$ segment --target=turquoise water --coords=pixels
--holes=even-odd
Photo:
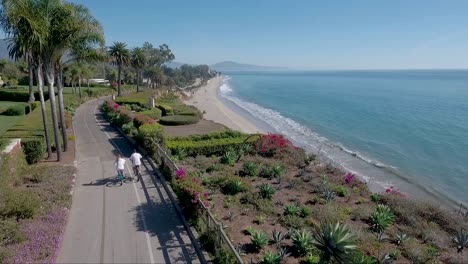
[[[285,72],[252,72],[246,73],[238,72],[226,73],[224,84],[220,89],[220,95],[260,123],[267,125],[269,131],[283,133],[310,152],[319,153],[325,160],[339,165],[345,170],[357,173],[374,189],[394,186],[402,191],[415,196],[427,195],[436,200],[468,203],[468,71],[445,71],[361,71]]]

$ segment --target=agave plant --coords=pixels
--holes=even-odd
[[[294,216],[292,215],[297,215],[299,212],[299,208],[294,204],[289,204],[285,206],[284,209],[283,215],[287,216],[289,215]]]
[[[301,208],[299,212],[299,216],[303,218],[305,218],[309,216],[312,212],[313,211],[309,208],[304,206],[302,207]]]
[[[251,226],[246,227],[243,231],[243,233],[247,235],[252,235],[256,230]]]
[[[269,252],[265,254],[265,255],[260,263],[263,264],[280,264],[281,262],[281,256],[277,253]]]
[[[278,253],[280,255],[281,261],[283,261],[291,255],[291,254],[288,250],[287,248],[281,247]]]
[[[382,240],[383,232],[393,223],[395,219],[395,215],[391,212],[390,208],[386,205],[379,204],[375,212],[371,215],[369,219],[371,226],[371,227],[374,231],[378,233],[378,238],[380,242]]]
[[[336,193],[329,189],[330,188],[325,188],[322,195],[324,199],[328,202],[332,201],[336,197]]]
[[[357,264],[377,264],[379,263],[377,259],[376,258],[372,256],[368,256],[363,254],[360,252],[358,252],[358,253],[354,255],[352,259],[352,263]]]
[[[467,232],[462,229],[459,231],[458,231],[453,239],[456,244],[457,248],[457,252],[460,253],[464,250],[465,247],[468,247],[468,232]]]
[[[263,184],[259,186],[260,191],[260,195],[263,199],[267,199],[271,200],[275,192],[275,189],[269,184]]]
[[[277,231],[275,228],[272,232],[272,240],[273,244],[274,244],[278,247],[280,247],[283,240],[285,239],[286,235],[281,232],[282,231]]]
[[[242,180],[238,179],[237,180],[233,179],[234,180],[229,180],[223,187],[223,193],[231,195],[235,195],[245,190],[245,186]]]
[[[408,239],[408,237],[406,233],[397,233],[396,236],[395,235],[397,245],[401,245],[404,241]]]
[[[286,185],[286,189],[290,190],[295,188],[297,183],[295,182],[297,181],[293,181],[292,180],[288,181]]]
[[[260,171],[260,169],[257,163],[251,162],[247,162],[243,164],[243,172],[247,175],[251,177],[257,177]]]
[[[294,247],[300,255],[305,255],[312,249],[313,245],[313,239],[312,234],[308,231],[303,230],[301,231],[294,231],[292,235],[291,234],[291,239]]]
[[[235,219],[237,216],[234,212],[230,211],[229,213],[228,211],[228,214],[226,218],[232,223]]]
[[[354,237],[350,231],[346,227],[346,226],[339,223],[333,223],[323,222],[319,226],[315,226],[314,230],[312,235],[314,239],[313,243],[321,252],[321,263],[329,263],[332,258],[341,263],[347,263],[347,262],[356,248]]]
[[[276,164],[271,167],[271,176],[274,178],[280,178],[282,176],[284,169],[283,165]]]
[[[228,151],[226,151],[221,159],[221,163],[232,166],[236,162],[237,156],[235,152],[230,150]]]
[[[260,249],[267,245],[268,245],[269,240],[266,234],[262,232],[258,231],[254,231],[251,237],[251,241],[254,247],[258,249]]]

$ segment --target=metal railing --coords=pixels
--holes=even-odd
[[[197,213],[198,217],[202,220],[205,226],[205,230],[213,237],[215,248],[216,249],[222,248],[223,246],[229,250],[240,264],[244,263],[241,257],[229,238],[224,231],[223,225],[216,220],[211,213],[208,207],[198,198],[197,209]],[[156,144],[156,148],[155,155],[157,159],[157,162],[162,163],[170,169],[173,176],[179,168],[166,152],[159,144]]]

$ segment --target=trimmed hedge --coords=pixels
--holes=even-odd
[[[168,105],[162,104],[158,104],[157,107],[158,108],[162,111],[162,116],[169,116],[174,114],[174,111],[172,107]]]
[[[9,90],[0,90],[0,97],[2,101],[23,102],[28,102],[29,98],[29,94],[27,90]],[[39,101],[39,93],[35,91],[34,96],[36,101]],[[47,100],[49,99],[48,93],[44,91],[44,99]]]
[[[117,97],[115,100],[115,102],[122,105],[125,104],[132,105],[130,104],[135,104],[140,106],[141,107],[145,106],[146,105],[146,101],[144,101],[141,99],[134,99],[123,97]]]
[[[39,161],[44,157],[45,151],[45,147],[44,140],[41,138],[37,138],[35,139],[31,139],[25,140],[21,142],[23,150],[24,154],[25,152],[26,159],[29,164],[33,164],[38,162]]]
[[[243,135],[245,136],[226,138],[215,138],[204,140],[195,141],[191,140],[167,140],[166,146],[173,154],[177,151],[183,150],[187,155],[192,156],[203,155],[208,156],[215,155],[219,156],[224,154],[228,150],[237,148],[244,144],[248,144],[253,145],[258,138],[254,137],[249,138],[250,135]]]
[[[10,107],[2,113],[3,115],[12,116],[20,116],[25,115],[26,111],[26,108],[24,106],[20,105],[15,105]]]
[[[137,136],[135,138],[136,142],[141,146],[142,146],[148,151],[150,155],[154,155],[156,147],[155,143],[156,144],[164,145],[164,134],[163,127],[160,125],[156,123],[152,124],[146,124],[139,127]]]
[[[196,107],[192,106],[184,105],[180,105],[174,108],[174,115],[181,115],[194,116],[198,116],[200,119],[202,116],[202,114]]]
[[[158,120],[162,117],[162,111],[158,108],[153,108],[153,109],[140,112],[138,113],[140,114],[149,117],[153,119]]]
[[[223,131],[213,132],[206,134],[198,135],[194,135],[183,137],[173,137],[168,139],[168,140],[173,141],[200,141],[212,139],[233,138],[242,137],[246,137],[250,135],[234,130],[225,130]]]
[[[175,115],[171,116],[164,116],[160,119],[159,123],[163,125],[172,126],[195,124],[199,122],[200,121],[200,117],[196,116],[184,115]]]

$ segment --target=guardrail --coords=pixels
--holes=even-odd
[[[214,242],[215,248],[220,248],[224,246],[231,252],[238,262],[240,264],[244,263],[238,252],[224,231],[223,225],[217,221],[213,216],[210,211],[200,199],[198,199],[197,208],[197,213],[200,218],[203,222],[205,226],[205,230],[214,238]],[[175,175],[175,172],[179,169],[177,165],[169,156],[165,150],[158,144],[156,144],[157,148],[155,154],[159,162],[161,162],[171,170],[172,175]]]

